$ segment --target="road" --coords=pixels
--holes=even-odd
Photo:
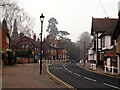
[[[76,63],[66,63],[64,64],[50,65],[48,68],[51,73],[63,81],[67,83],[75,88],[104,88],[108,89],[106,88],[111,89],[120,89],[120,79],[116,78],[110,77],[103,75],[92,72],[89,71],[84,69],[77,66]]]

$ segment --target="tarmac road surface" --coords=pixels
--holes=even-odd
[[[61,64],[49,65],[48,68],[51,73],[55,76],[62,80],[63,81],[67,83],[75,88],[99,88],[103,89],[101,88],[106,89],[120,89],[120,80],[119,78],[115,78],[99,74],[92,72],[89,71],[84,69],[77,66],[76,63],[64,63],[66,64]]]

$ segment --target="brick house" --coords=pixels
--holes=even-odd
[[[3,55],[2,59],[3,58],[4,59],[4,63],[7,64],[8,62],[7,58],[6,57],[6,53],[8,49],[9,51],[10,45],[10,37],[8,31],[6,20],[4,19],[2,23],[2,25],[0,25],[0,34],[3,34],[1,35],[2,37],[0,40],[0,47],[1,49],[2,46],[2,50],[0,49],[1,50]]]
[[[43,44],[43,50],[44,56],[47,61],[47,59],[50,60],[56,60],[57,59],[62,60],[66,60],[67,58],[67,52],[65,43],[60,40],[57,40],[55,37],[51,42],[50,40],[50,36],[49,35],[44,39]]]
[[[32,54],[35,55],[37,56],[35,57],[39,57],[40,47],[40,43],[39,38],[37,42],[36,40],[36,35],[35,33],[33,39],[29,37],[23,35],[25,34],[21,33],[17,35],[19,35],[19,38],[17,42],[14,40],[12,40],[11,44],[13,52],[14,51],[26,51],[30,48],[32,50]],[[27,58],[23,60],[23,63],[27,63],[27,61],[28,63]],[[30,62],[33,62],[33,59],[30,59]],[[36,55],[36,53],[37,53],[37,54]]]
[[[40,49],[39,50],[40,45],[39,47],[40,43],[39,41],[36,41],[36,35],[34,35],[34,39],[33,39],[29,37],[23,35],[25,34],[21,33],[20,32],[20,37],[19,41],[15,44],[15,47],[14,45],[15,41],[13,39],[12,42],[12,48],[13,50],[22,51],[23,49],[23,51],[28,49],[29,48],[33,49],[31,50],[34,51],[38,51],[39,53]]]
[[[34,33],[33,39],[24,35],[21,31],[20,35],[17,30],[17,23],[15,19],[14,24],[14,26],[11,38],[11,46],[13,51],[26,51],[30,48],[31,49],[33,54],[35,53],[33,52],[39,52],[40,51],[39,46],[40,48],[39,44],[39,41],[36,41],[36,36]],[[22,63],[27,63],[28,61],[28,59],[26,58],[20,58],[19,62]],[[33,62],[33,59],[30,59],[30,62]]]

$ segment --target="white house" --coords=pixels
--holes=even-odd
[[[112,40],[111,37],[113,33],[113,32],[115,29],[116,24],[118,19],[108,18],[92,18],[92,23],[91,34],[94,38],[93,39],[93,46],[94,44],[93,48],[94,46],[93,51],[94,49],[93,53],[94,52],[93,56],[93,60],[96,61],[97,66],[98,65],[104,66],[104,55],[106,52],[104,51],[112,49],[114,47],[110,44],[114,42],[110,41]]]

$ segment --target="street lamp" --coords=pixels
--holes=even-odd
[[[86,62],[85,57],[85,43],[87,42],[82,43],[84,44],[84,67],[85,65],[85,60]]]
[[[43,54],[42,49],[42,37],[43,25],[44,17],[42,13],[40,17],[41,25],[41,31],[40,36],[41,40],[40,47],[40,74],[42,74],[42,52]]]

